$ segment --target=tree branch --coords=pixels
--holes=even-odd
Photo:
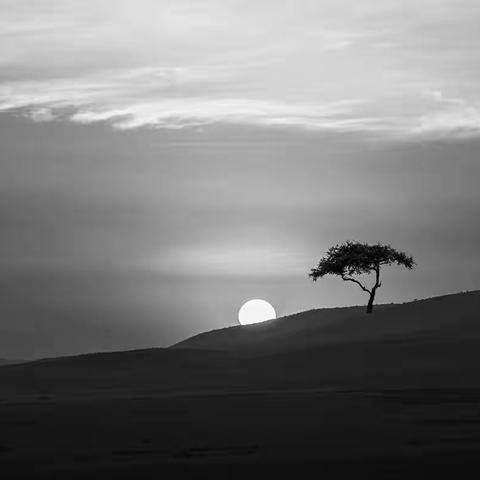
[[[350,281],[355,283],[360,286],[361,289],[366,292],[370,294],[373,293],[363,285],[360,282],[353,278],[345,276],[346,275],[341,275],[341,278],[345,281]]]

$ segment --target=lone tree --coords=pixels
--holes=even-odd
[[[380,274],[381,267],[395,264],[403,266],[411,270],[415,265],[413,258],[402,252],[397,251],[389,245],[383,245],[379,243],[374,245],[370,245],[366,243],[347,241],[345,243],[331,247],[320,261],[317,267],[312,269],[309,275],[314,281],[329,274],[339,276],[345,281],[354,282],[364,291],[369,294],[369,299],[366,312],[372,313],[374,300],[377,289],[381,287]],[[352,277],[355,275],[368,274],[375,272],[375,283],[370,289],[365,286],[358,280]]]

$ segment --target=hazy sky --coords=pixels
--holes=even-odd
[[[388,270],[378,301],[401,301],[480,287],[479,229],[480,188],[480,57],[479,44],[480,4],[477,0],[197,0],[0,0],[0,357],[34,357],[102,350],[164,346],[200,331],[236,324],[238,307],[249,298],[266,298],[282,315],[309,308],[364,303],[364,293],[331,277],[312,285],[306,276],[329,245],[349,239],[389,243],[414,255],[418,263],[417,271]]]

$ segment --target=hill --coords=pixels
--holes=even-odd
[[[78,479],[87,477],[152,478],[164,475],[168,478],[263,478],[273,476],[310,476],[313,471],[333,478],[430,478],[444,475],[465,477],[480,466],[480,416],[477,407],[480,401],[480,291],[397,305],[384,305],[368,317],[360,307],[308,311],[260,325],[223,329],[196,336],[168,349],[153,349],[63,357],[0,367],[0,469],[6,478]]]
[[[314,310],[255,325],[226,328],[198,335],[167,349],[153,349],[66,357],[0,367],[0,393],[74,394],[80,392],[98,395],[146,392],[165,392],[194,390],[339,387],[343,388],[441,386],[480,386],[480,291],[440,297],[398,305],[382,305],[371,315],[366,315],[360,307]]]
[[[14,360],[10,359],[0,358],[0,366],[6,365],[17,364],[24,362],[23,360]]]
[[[436,297],[402,304],[378,305],[372,315],[365,314],[365,307],[349,307],[312,310],[249,326],[236,326],[202,333],[176,344],[172,348],[219,350],[247,354],[261,354],[299,350],[356,342],[399,341],[417,341],[421,339],[433,341],[475,339],[480,339],[480,291]]]

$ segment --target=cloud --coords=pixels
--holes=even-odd
[[[78,123],[108,122],[116,129],[130,129],[143,127],[180,128],[220,123],[364,133],[391,139],[405,139],[422,137],[478,135],[479,76],[476,27],[480,18],[480,6],[470,0],[404,1],[400,7],[394,0],[356,2],[352,0],[314,2],[289,0],[280,3],[267,0],[253,4],[244,0],[207,0],[201,4],[184,0],[146,0],[130,1],[98,0],[95,5],[77,0],[46,0],[40,4],[22,0],[0,0],[0,68],[0,111],[29,116],[34,121],[70,121]],[[444,92],[442,99],[424,96],[425,89]],[[454,105],[445,98],[459,98],[464,103]]]
[[[128,129],[146,126],[173,128],[204,125],[223,122],[241,124],[297,126],[309,128],[336,129],[350,131],[373,128],[375,119],[351,118],[353,110],[361,103],[353,99],[321,104],[311,104],[299,102],[288,102],[275,99],[241,98],[227,97],[215,92],[210,95],[194,95],[193,91],[208,80],[212,83],[222,82],[226,74],[217,68],[207,69],[150,69],[136,71],[114,72],[95,77],[49,81],[3,83],[0,87],[0,110],[13,111],[29,117],[35,121],[48,121],[61,118],[82,124],[109,122],[117,129]],[[184,89],[185,95],[168,96],[173,88]]]
[[[437,102],[439,106],[437,110],[421,116],[418,122],[418,126],[415,127],[414,132],[423,135],[435,135],[439,137],[452,136],[467,138],[475,137],[480,135],[480,106],[471,105],[462,98],[454,97],[447,97],[440,91],[433,91],[432,96]]]

